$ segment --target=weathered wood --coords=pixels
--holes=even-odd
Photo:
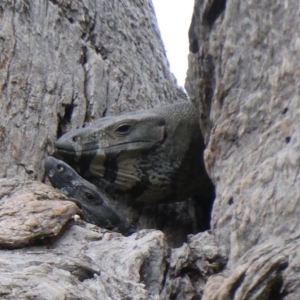
[[[99,117],[171,103],[186,101],[186,95],[177,87],[174,77],[170,73],[157,26],[151,1],[138,0],[122,1],[54,1],[0,0],[0,146],[1,180],[0,197],[2,213],[0,222],[10,222],[1,231],[2,247],[21,247],[30,244],[27,248],[0,251],[1,266],[0,271],[1,286],[0,294],[3,299],[59,299],[63,298],[94,299],[159,299],[166,282],[173,279],[167,275],[168,259],[170,255],[165,235],[158,231],[142,231],[126,238],[85,223],[77,218],[71,218],[77,209],[72,202],[57,202],[58,196],[54,190],[29,180],[44,180],[43,159],[54,151],[53,144],[63,133],[82,126]],[[141,228],[155,228],[159,224],[169,239],[181,243],[188,233],[197,231],[197,213],[193,199],[186,202],[153,206],[142,206],[130,212]],[[191,283],[187,290],[187,295],[196,294]],[[171,292],[165,292],[165,299],[176,297]],[[179,284],[178,295],[184,295]],[[176,281],[181,281],[180,270]],[[18,228],[11,234],[13,225]]]
[[[16,2],[4,1],[0,3],[3,12],[0,20],[1,52],[0,102],[1,164],[0,176],[8,178],[16,177],[20,179],[41,180],[44,175],[43,158],[54,153],[54,142],[65,132],[82,126],[99,117],[120,114],[121,112],[153,107],[163,104],[181,102],[187,100],[185,94],[177,87],[174,77],[170,73],[151,2],[145,1],[62,1],[53,1],[33,2],[21,0]],[[128,203],[120,207],[128,218],[144,228],[157,228],[169,232],[173,231],[178,232],[176,240],[169,239],[172,245],[179,245],[186,240],[186,234],[199,232],[201,227],[193,216],[193,210],[196,214],[202,214],[195,200],[179,204],[169,205],[166,214],[164,207],[143,205],[132,209]],[[177,215],[176,219],[170,219],[169,215]],[[161,216],[153,221],[153,215]],[[183,228],[177,224],[186,224]]]
[[[216,244],[223,247],[228,257],[228,263],[220,275],[210,277],[205,287],[204,299],[298,299],[300,294],[299,253],[299,236],[300,232],[299,169],[300,156],[299,147],[299,115],[300,47],[299,2],[294,0],[288,1],[273,0],[253,1],[224,0],[206,1],[198,0],[196,4],[190,32],[190,65],[189,76],[186,86],[192,99],[199,105],[201,123],[208,146],[205,155],[207,169],[216,186],[216,197],[212,217],[212,233],[216,239]]]
[[[66,224],[71,218],[75,214],[79,211],[78,207],[62,194],[54,190],[50,187],[38,182],[25,181],[0,179],[0,189],[10,195],[1,198],[0,215],[0,248],[16,248],[40,242],[44,239],[57,236]]]
[[[53,143],[62,133],[70,129],[79,127],[93,119],[106,115],[112,115],[138,108],[145,108],[186,99],[175,84],[174,78],[170,73],[154,15],[152,4],[146,1],[48,1],[36,2],[21,0],[17,1],[1,1],[0,36],[1,61],[0,88],[1,164],[0,177],[16,177],[29,179],[41,179],[43,174],[42,161],[46,153],[53,153]]]

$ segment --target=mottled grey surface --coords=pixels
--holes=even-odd
[[[300,299],[299,253],[300,219],[299,165],[300,161],[299,109],[300,83],[300,31],[299,18],[300,10],[298,1],[265,0],[261,1],[216,0],[214,1],[197,1],[190,33],[190,48],[193,53],[189,56],[190,69],[186,86],[193,101],[198,103],[202,128],[208,145],[205,155],[207,169],[216,186],[216,197],[212,217],[212,231],[218,245],[224,246],[228,257],[228,262],[224,271],[217,276],[210,277],[205,289],[204,299]]]
[[[0,218],[0,273],[1,285],[0,296],[4,299],[61,299],[65,298],[76,299],[164,299],[191,300],[198,295],[203,293],[204,284],[208,277],[222,268],[227,259],[223,250],[216,247],[215,238],[208,232],[188,237],[188,243],[177,249],[169,250],[164,233],[156,230],[142,230],[127,237],[123,236],[84,222],[77,216],[72,217],[78,210],[73,202],[67,201],[65,197],[52,188],[36,181],[5,180],[0,180],[1,195]]]
[[[36,181],[25,181],[0,179],[0,187],[2,192],[6,191],[9,195],[0,197],[0,246],[6,248],[17,248],[32,244],[43,240],[43,239],[57,236],[73,215],[79,212],[78,207],[66,197],[57,191],[54,190],[50,187]]]
[[[76,214],[75,203],[66,201],[64,196],[60,194],[52,188],[40,183],[31,181],[21,182],[14,180],[0,180],[1,190],[6,191],[5,204],[0,207],[0,226],[5,219],[11,219],[9,226],[1,227],[0,234],[0,271],[1,287],[0,296],[4,299],[113,299],[151,299],[155,300],[164,299],[191,300],[203,293],[204,284],[209,275],[214,274],[227,262],[223,251],[216,246],[213,235],[208,232],[189,237],[188,243],[177,249],[169,250],[164,233],[154,230],[142,230],[128,237],[123,236],[84,222],[77,217],[72,220],[70,213],[66,218],[66,206]],[[5,214],[10,203],[11,211],[20,207],[16,205],[16,199],[23,200],[23,206],[20,211],[9,215]],[[32,247],[20,248],[30,243]],[[11,233],[14,225],[16,231]],[[16,250],[7,250],[8,247]],[[35,204],[40,201],[40,205]],[[68,223],[63,221],[67,219]]]
[[[85,123],[105,115],[112,115],[138,108],[148,108],[165,103],[171,103],[186,99],[176,85],[174,77],[170,74],[164,50],[161,41],[151,1],[91,1],[87,0],[67,1],[45,1],[39,2],[22,0],[0,2],[0,50],[1,54],[0,73],[0,109],[1,165],[0,176],[40,179],[43,173],[41,161],[45,156],[45,152],[53,152],[53,143],[61,133],[81,126]]]
[[[166,235],[158,231],[142,231],[126,238],[85,223],[72,214],[78,211],[73,202],[68,202],[49,187],[28,180],[44,180],[43,158],[54,152],[53,144],[64,132],[80,127],[99,117],[171,103],[186,101],[186,97],[176,85],[174,78],[170,73],[157,26],[151,1],[136,0],[124,1],[63,1],[38,1],[17,0],[0,2],[0,165],[0,206],[1,221],[5,225],[1,228],[0,255],[0,296],[4,299],[171,299],[182,300],[182,287],[186,287],[187,295],[195,295],[194,279],[189,279],[186,270],[181,280],[181,264],[176,268],[178,276],[168,275],[168,262],[172,255],[165,240],[185,237],[187,232],[193,232],[193,223],[196,219],[193,200],[180,203],[157,206],[141,207],[133,212],[140,227],[155,228],[159,222]],[[166,283],[170,284],[174,278],[180,287],[176,293],[163,292]],[[12,250],[8,248],[25,247]],[[197,273],[196,279],[202,276]]]
[[[196,6],[190,33],[190,69],[186,86],[191,98],[199,107],[200,121],[207,144],[205,156],[207,169],[217,188],[217,195],[212,216],[211,231],[189,237],[186,245],[169,251],[165,235],[158,231],[142,231],[126,238],[84,223],[76,217],[54,239],[52,233],[43,242],[38,238],[31,241],[34,246],[13,250],[1,249],[1,296],[5,299],[59,299],[63,297],[77,299],[162,299],[193,300],[200,298],[212,300],[240,299],[299,299],[300,292],[299,227],[299,166],[300,162],[299,111],[300,44],[299,5],[297,1],[264,0],[260,1],[216,0],[198,0]],[[96,117],[183,100],[169,73],[158,35],[152,8],[147,1],[99,1],[95,2],[61,1],[32,2],[20,1],[2,1],[0,5],[0,46],[1,50],[0,95],[1,176],[41,180],[43,172],[41,165],[42,158],[53,150],[53,141],[65,131],[82,125]],[[1,203],[9,204],[8,198],[23,184],[4,180],[0,188]],[[154,220],[160,209],[169,214],[165,222],[176,221],[171,208],[166,205],[150,212]],[[192,215],[187,204],[180,208],[188,221]],[[18,212],[19,224],[25,224],[29,216]],[[168,227],[168,234],[178,235],[180,227],[175,231]],[[54,214],[58,220],[65,220],[64,214]],[[47,231],[38,222],[35,228]],[[16,229],[15,238],[21,236]],[[51,210],[45,210],[46,218]]]
[[[151,1],[91,1],[87,0],[67,1],[49,1],[36,2],[20,0],[13,2],[4,0],[0,4],[0,61],[0,137],[2,142],[0,146],[0,177],[43,180],[44,175],[43,158],[54,153],[54,142],[65,132],[82,126],[102,116],[115,115],[128,111],[148,108],[165,104],[187,101],[186,96],[176,84],[174,77],[170,72],[158,28]],[[177,204],[162,206],[140,207],[132,209],[128,203],[124,208],[126,217],[132,217],[139,228],[160,228],[170,236],[173,231],[178,238],[172,245],[179,245],[184,241],[187,234],[199,232],[194,219],[195,201],[190,201]]]
[[[134,234],[127,238],[123,236],[84,222],[77,216],[72,221],[72,216],[79,211],[76,205],[51,187],[35,181],[6,180],[2,179],[0,183],[1,194],[0,219],[0,276],[1,282],[0,296],[4,299],[65,299],[123,299],[127,297],[131,299],[159,299],[159,293],[163,284],[168,252],[168,248],[163,232],[152,230],[145,230]],[[28,244],[33,246],[25,248]]]

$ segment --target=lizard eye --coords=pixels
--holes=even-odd
[[[94,195],[88,192],[85,192],[85,195],[88,200],[94,200],[95,199]]]
[[[78,142],[80,138],[78,137],[80,136],[73,136],[72,138],[73,142]]]
[[[64,167],[60,164],[57,165],[57,169],[59,172],[63,172],[64,171]]]
[[[122,133],[126,133],[131,129],[131,125],[127,124],[123,125],[120,125],[116,130],[117,133],[121,133],[122,135]]]
[[[93,205],[102,205],[103,201],[99,196],[89,189],[83,189],[82,191],[84,196],[86,200],[86,202],[88,202]],[[89,204],[87,203],[85,203],[87,204]]]

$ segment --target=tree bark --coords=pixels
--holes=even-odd
[[[54,151],[54,141],[66,132],[82,126],[100,117],[118,114],[127,111],[188,100],[170,72],[151,1],[138,0],[122,1],[38,1],[17,0],[13,1],[0,1],[0,151],[1,155],[0,184],[0,259],[1,297],[8,299],[125,299],[158,299],[165,281],[167,261],[170,255],[164,234],[154,230],[143,230],[127,238],[85,223],[72,215],[78,212],[78,208],[48,186],[38,182],[44,180],[43,159]],[[193,203],[188,202],[168,207],[174,211],[182,211],[182,218],[188,220]],[[166,208],[150,208],[151,213],[141,213],[141,219],[146,228],[158,225],[150,217],[156,211]],[[180,222],[174,218],[173,223],[180,229]],[[172,224],[165,231],[171,230]]]
[[[299,179],[299,84],[299,6],[297,1],[279,1],[197,0],[190,30],[190,66],[186,87],[192,100],[199,107],[199,119],[207,145],[205,156],[207,169],[216,186],[216,194],[210,231],[188,236],[186,243],[179,248],[169,249],[165,235],[158,230],[142,230],[126,238],[83,222],[75,215],[77,208],[48,186],[31,180],[43,181],[42,159],[52,153],[54,140],[65,132],[83,125],[97,118],[139,108],[143,109],[160,104],[186,100],[170,74],[154,16],[152,4],[147,1],[126,1],[0,1],[0,86],[1,142],[0,221],[1,297],[8,299],[58,299],[62,298],[95,299],[170,299],[174,300],[215,299],[298,299],[300,294],[299,257],[299,194],[297,186]],[[139,216],[146,227],[156,227],[150,216],[156,216],[155,211],[165,211],[160,221],[172,222],[164,231],[169,234],[185,236],[187,231],[179,232],[182,224],[176,219],[178,227],[174,227],[172,210],[183,213],[181,220],[189,221],[194,205],[191,200],[177,205],[143,209]]]
[[[170,72],[151,2],[145,1],[47,1],[36,3],[21,1],[2,1],[1,8],[2,13],[0,39],[2,49],[0,87],[1,91],[0,100],[1,166],[0,175],[5,178],[44,180],[43,158],[54,153],[54,141],[66,132],[82,126],[98,118],[138,109],[143,109],[175,102],[186,101],[187,97],[177,85],[174,77]],[[198,232],[200,227],[195,219],[194,210],[198,211],[197,200],[167,205],[137,205],[133,207],[117,196],[116,206],[140,228],[157,228],[166,232],[171,245],[180,246],[188,234]]]
[[[118,114],[124,111],[147,108],[162,104],[185,100],[184,96],[176,86],[174,77],[169,72],[167,59],[162,45],[151,2],[143,1],[50,1],[35,2],[21,1],[1,1],[0,37],[1,59],[0,95],[1,133],[2,144],[1,153],[1,177],[15,177],[41,180],[43,176],[42,159],[48,154],[53,152],[53,144],[57,137],[69,130],[80,127],[94,119],[104,116]]]
[[[207,169],[216,186],[216,198],[213,211],[211,227],[216,243],[226,255],[228,260],[222,272],[215,276],[210,277],[204,289],[204,299],[298,299],[300,294],[299,257],[299,180],[299,109],[300,51],[299,5],[298,1],[274,1],[270,0],[256,1],[221,0],[205,1],[198,0],[195,4],[195,9],[189,34],[190,38],[189,74],[186,87],[192,100],[198,104],[201,124],[207,143],[205,155]]]

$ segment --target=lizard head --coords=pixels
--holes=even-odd
[[[102,118],[85,127],[69,132],[58,139],[55,146],[59,155],[79,172],[81,176],[100,187],[105,183],[112,189],[130,196],[138,202],[181,201],[193,193],[198,186],[200,173],[204,171],[202,154],[204,149],[204,143],[199,124],[197,112],[191,103],[185,102],[143,111],[138,111],[123,115]]]
[[[127,115],[103,118],[94,122],[88,126],[68,133],[59,138],[55,145],[58,152],[61,156],[66,157],[71,156],[78,159],[83,156],[103,156],[107,155],[116,156],[124,151],[128,152],[130,150],[134,151],[139,150],[146,150],[162,142],[165,137],[165,122],[163,118],[160,118],[155,115],[131,114],[133,115]]]
[[[138,166],[143,153],[156,148],[164,142],[166,137],[165,119],[154,114],[133,113],[126,115],[103,118],[94,122],[88,126],[63,135],[55,144],[58,154],[79,170],[80,174],[86,178],[89,174],[98,178],[103,178],[108,181],[115,184],[121,189],[125,190],[135,185],[140,179],[139,172],[135,166]]]
[[[76,203],[81,207],[82,211],[83,219],[88,222],[109,230],[120,232],[126,235],[133,232],[133,228],[129,221],[117,213],[115,208],[111,204],[109,200],[98,188],[81,177],[68,165],[62,161],[54,158],[55,157],[47,157],[45,160],[45,168],[46,174],[50,181],[53,187],[57,188],[64,194],[69,197],[74,198]]]

